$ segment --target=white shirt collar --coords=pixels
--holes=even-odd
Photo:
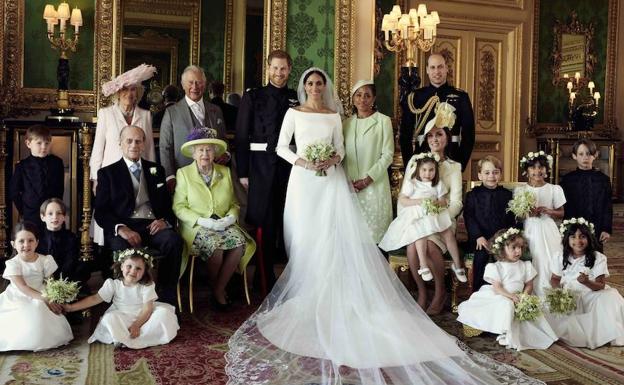
[[[126,164],[129,169],[130,167],[130,166],[136,163],[138,163],[141,168],[142,168],[141,162],[140,158],[138,162],[135,162],[131,160],[124,157],[122,157],[122,158]]]
[[[196,102],[191,99],[187,96],[185,94],[185,99],[188,106],[191,107],[196,104],[202,109],[200,110],[204,110],[203,96],[199,101]]]

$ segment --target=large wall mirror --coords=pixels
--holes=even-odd
[[[595,28],[593,22],[585,24],[581,23],[576,12],[572,10],[567,23],[559,20],[555,21],[553,28],[552,69],[553,76],[552,81],[552,85],[558,85],[562,82],[566,82],[570,80],[564,77],[566,74],[571,77],[579,72],[581,79],[591,79],[594,72],[594,69],[597,64],[597,56],[594,49],[595,41],[594,43]]]

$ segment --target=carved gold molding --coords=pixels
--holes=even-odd
[[[615,76],[616,62],[617,31],[618,25],[618,6],[619,0],[609,0],[609,4],[607,28],[607,44],[605,78],[605,95],[603,101],[604,105],[603,114],[604,120],[602,124],[596,124],[592,131],[597,132],[599,136],[611,138],[615,135],[616,128],[614,112],[616,80]],[[539,57],[539,32],[540,10],[540,0],[535,0],[533,14],[532,68],[531,73],[532,77],[531,90],[531,109],[527,122],[526,133],[530,136],[534,136],[554,134],[566,134],[567,128],[566,124],[546,123],[537,122],[538,63]]]
[[[6,174],[5,176],[7,153],[7,147],[6,143],[8,130],[5,124],[0,125],[0,181],[4,182],[0,184],[0,258],[4,258],[9,256],[8,249],[7,235],[8,231],[7,220],[7,207],[5,186]]]
[[[232,46],[232,42],[234,11],[234,7],[233,0],[226,0],[225,15],[224,47],[223,82],[226,94],[232,92],[232,57],[233,53]]]
[[[95,69],[94,82],[96,102],[98,109],[111,103],[109,97],[104,97],[101,93],[101,88],[104,83],[111,79],[113,71],[114,49],[114,43],[113,39],[115,27],[114,19],[114,0],[101,0],[96,2],[97,6],[96,10],[95,25]],[[117,25],[119,19],[117,18]]]
[[[263,32],[264,36],[263,53],[264,58],[268,57],[269,53],[274,50],[279,49],[285,50],[286,46],[287,16],[288,3],[287,0],[264,0],[264,27]],[[268,83],[267,65],[266,60],[263,60],[263,80],[264,84]]]
[[[349,111],[351,103],[350,96],[350,91],[352,80],[353,67],[352,58],[355,37],[353,32],[355,28],[355,0],[336,0],[335,7],[335,33],[334,56],[334,73],[335,87],[338,94],[343,103],[344,110]]]

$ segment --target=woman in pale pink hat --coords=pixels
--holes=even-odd
[[[93,183],[93,191],[95,195],[97,180],[97,173],[99,169],[117,161],[123,156],[119,144],[119,138],[122,128],[129,125],[141,127],[145,133],[145,150],[143,157],[148,160],[155,161],[155,153],[152,129],[152,118],[149,111],[138,107],[138,103],[143,95],[144,89],[141,83],[150,78],[156,73],[155,66],[143,64],[120,75],[103,85],[102,90],[103,95],[107,97],[112,96],[113,104],[98,111],[96,131],[90,161],[90,178]],[[102,230],[93,222],[93,241],[103,246],[104,240]]]

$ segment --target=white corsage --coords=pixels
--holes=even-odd
[[[157,167],[150,167],[149,171],[151,175],[155,175],[153,176],[157,175]]]

